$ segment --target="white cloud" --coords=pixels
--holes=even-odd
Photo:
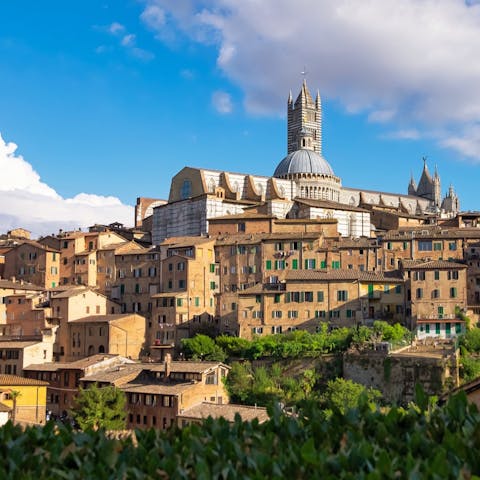
[[[441,142],[442,146],[458,151],[463,155],[477,162],[480,162],[480,125],[472,125],[464,129],[462,133],[445,138]]]
[[[125,31],[125,27],[121,24],[117,22],[113,22],[113,23],[109,25],[108,30],[111,34],[116,34],[114,35],[121,33]]]
[[[227,114],[231,113],[233,109],[233,105],[231,97],[228,93],[221,91],[215,91],[212,95],[212,103],[214,107],[219,113],[223,114]]]
[[[145,9],[142,13],[140,17],[143,22],[150,28],[154,30],[158,30],[162,28],[165,24],[165,11],[157,5],[151,2]]]
[[[415,129],[403,129],[385,134],[384,137],[385,138],[404,140],[416,140],[420,138],[421,136],[419,131]]]
[[[16,154],[17,146],[13,143],[6,143],[0,134],[0,172],[2,172],[0,187],[0,233],[16,227],[23,227],[31,230],[34,236],[49,234],[61,228],[65,230],[89,226],[95,223],[102,223],[107,224],[118,221],[128,226],[133,223],[133,208],[123,204],[117,197],[81,193],[72,198],[63,199],[53,188],[42,182],[39,175],[23,157]]]
[[[122,46],[131,46],[135,44],[136,35],[134,34],[127,34],[122,38],[121,43]]]
[[[357,0],[340,0],[333,2],[326,0],[265,0],[261,1],[213,0],[206,2],[158,0],[145,0],[146,6],[141,19],[152,17],[151,11],[161,11],[160,21],[147,23],[162,37],[161,32],[178,30],[197,41],[216,44],[218,49],[217,64],[228,77],[244,90],[246,110],[259,113],[284,113],[285,93],[301,84],[300,73],[305,63],[309,72],[307,79],[312,88],[319,87],[323,97],[339,100],[349,112],[366,112],[371,121],[411,126],[415,129],[430,131],[453,127],[461,132],[460,139],[470,134],[469,124],[480,118],[480,69],[478,59],[480,48],[480,6],[477,1],[442,0],[371,0],[362,3]]]

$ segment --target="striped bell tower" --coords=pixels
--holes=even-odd
[[[292,93],[289,94],[287,110],[287,154],[288,154],[300,149],[308,149],[313,150],[320,155],[322,155],[322,112],[320,95],[318,91],[314,102],[304,78],[301,90],[295,102],[293,102]]]

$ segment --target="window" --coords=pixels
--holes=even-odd
[[[452,251],[456,251],[457,249],[457,247],[456,242],[449,242],[449,250]]]
[[[326,316],[326,311],[324,310],[316,310],[315,313],[315,318],[325,318]]]
[[[194,305],[197,307],[201,306],[200,305],[200,298],[198,297],[194,297]]]
[[[346,312],[346,317],[349,318],[355,317],[355,312],[353,310],[349,309],[347,309]]]
[[[314,259],[305,259],[305,269],[315,269],[316,267],[316,260]]]
[[[280,303],[281,295],[279,294],[275,294],[274,297],[274,303]]]
[[[420,241],[422,240],[418,241],[418,250],[421,251],[432,251],[432,241]]]
[[[252,318],[261,319],[263,317],[262,312],[263,311],[257,310],[252,312]]]
[[[183,299],[181,298],[177,298],[177,303],[176,301],[177,307],[181,307],[183,304]]]
[[[210,264],[209,269],[210,273],[215,273],[215,264]]]
[[[455,287],[451,287],[450,290],[450,298],[456,298],[457,296],[457,288]]]
[[[272,268],[272,261],[270,260],[266,260],[266,270],[271,270]]]
[[[245,222],[239,222],[238,225],[238,232],[245,232],[246,230],[246,226]]]
[[[435,270],[434,273],[434,280],[439,280],[440,278],[440,272],[437,270]]]
[[[261,295],[256,295],[255,300],[256,298],[256,303],[261,303]]]
[[[326,269],[326,260],[322,260],[320,263],[320,268],[322,269]]]
[[[182,288],[181,289],[185,288],[185,281],[184,279],[180,279],[178,282],[178,288]]]
[[[416,291],[416,298],[419,299],[423,298],[423,289],[421,288],[417,288]]]
[[[442,243],[440,242],[434,242],[433,247],[435,252],[436,251],[441,251],[442,249]]]
[[[292,268],[293,270],[297,270],[298,268],[298,259],[292,259]]]
[[[432,292],[432,298],[439,298],[440,296],[440,290],[438,289],[434,289]]]
[[[298,311],[294,310],[289,310],[288,313],[288,318],[292,319],[293,318],[298,318]]]
[[[169,263],[168,266],[168,271],[173,271],[173,263]]]
[[[285,269],[286,265],[286,264],[285,260],[275,260],[275,269],[281,270]]]
[[[400,285],[396,285],[395,288],[395,293],[397,294],[401,294],[402,292],[402,286]]]
[[[181,189],[181,197],[182,199],[186,199],[190,197],[192,193],[192,184],[190,180],[184,180]]]
[[[447,274],[448,281],[449,280],[458,280],[459,276],[458,275],[458,271],[453,270],[449,270]]]
[[[323,302],[324,300],[324,292],[322,291],[318,291],[317,294],[317,302]]]
[[[305,293],[305,301],[308,302],[313,302],[313,292],[309,291],[308,291],[306,292]]]
[[[282,311],[274,311],[276,310],[272,311],[272,318],[282,318]]]
[[[185,269],[185,262],[179,262],[177,265],[177,270],[180,271],[184,271]]]
[[[332,261],[332,269],[340,269],[340,261]]]
[[[340,301],[347,301],[348,299],[348,292],[345,290],[341,290],[337,291],[337,300]]]
[[[213,290],[216,288],[216,283],[213,281],[211,281],[210,284],[210,289]]]
[[[276,242],[275,245],[275,251],[280,251],[284,250],[283,246],[283,242]]]
[[[419,281],[424,281],[425,279],[425,271],[415,271],[414,274],[414,280]]]
[[[263,327],[253,327],[252,329],[252,333],[255,334],[262,334],[263,332]]]
[[[384,285],[384,292],[385,294],[389,294],[390,292],[390,286],[388,285]]]
[[[440,335],[440,323],[435,323],[435,331],[436,335]]]

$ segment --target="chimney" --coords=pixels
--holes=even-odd
[[[172,354],[168,353],[165,355],[164,364],[164,378],[167,379],[168,379],[170,375],[171,365],[171,355]]]

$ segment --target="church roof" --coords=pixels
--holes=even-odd
[[[286,156],[278,165],[274,173],[274,177],[281,178],[290,174],[299,174],[306,173],[335,176],[333,170],[327,161],[320,155],[313,150],[305,149],[299,149]]]

